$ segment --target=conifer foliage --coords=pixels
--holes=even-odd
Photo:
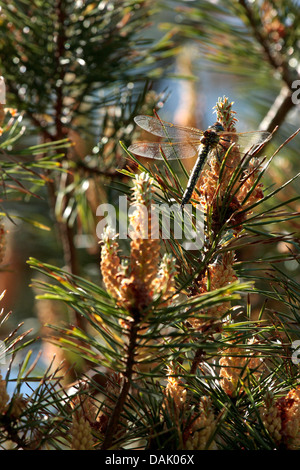
[[[294,194],[297,171],[284,180],[282,176],[269,184],[278,153],[284,161],[294,154],[299,129],[277,147],[275,125],[282,125],[293,106],[291,87],[296,74],[297,53],[292,48],[296,39],[290,22],[298,23],[295,2],[219,2],[198,1],[183,6],[175,0],[166,3],[179,13],[179,23],[158,39],[146,39],[150,20],[158,22],[154,9],[163,7],[146,0],[58,1],[18,0],[8,3],[0,1],[0,63],[4,81],[0,82],[1,155],[1,188],[0,263],[4,272],[8,220],[18,225],[25,207],[30,214],[25,222],[41,234],[47,227],[36,214],[48,211],[47,226],[55,229],[63,260],[29,258],[31,281],[43,321],[42,339],[34,337],[20,325],[8,330],[12,316],[2,308],[0,319],[0,446],[4,449],[40,450],[102,450],[121,449],[189,451],[208,450],[300,450],[300,387],[299,362],[296,349],[300,339],[299,321],[300,289],[299,274],[289,275],[289,263],[299,263],[298,196]],[[153,91],[149,81],[160,78],[177,56],[180,45],[195,43],[208,61],[223,69],[226,57],[228,70],[235,74],[237,58],[243,50],[244,62],[239,65],[248,80],[253,76],[253,64],[264,63],[254,86],[265,87],[265,76],[275,73],[282,87],[267,114],[267,97],[260,110],[266,115],[260,128],[271,133],[267,140],[244,155],[238,145],[237,123],[246,117],[237,113],[230,97],[219,97],[214,107],[215,119],[230,136],[229,145],[212,149],[192,194],[189,224],[195,234],[200,231],[202,243],[191,250],[186,240],[175,236],[175,223],[187,221],[184,211],[172,213],[170,237],[164,238],[166,220],[151,209],[156,205],[179,206],[190,174],[183,161],[173,165],[161,151],[161,162],[149,164],[129,151],[129,145],[141,139],[141,131],[134,126],[134,115],[154,113],[162,107],[166,97]],[[108,223],[98,241],[96,210],[101,203],[115,204],[119,194],[128,199],[130,235],[125,241]],[[87,258],[81,259],[75,239],[83,235],[91,235]],[[84,270],[93,256],[97,261],[96,280]],[[197,223],[199,209],[203,216],[201,229]],[[48,361],[41,366],[40,359],[47,352]]]

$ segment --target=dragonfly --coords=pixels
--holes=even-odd
[[[162,142],[137,142],[132,144],[128,149],[132,153],[146,158],[155,159],[165,159],[170,160],[197,157],[195,164],[192,170],[185,190],[182,197],[181,204],[181,209],[190,201],[192,194],[205,164],[215,150],[219,159],[221,149],[227,149],[233,144],[238,147],[241,157],[248,154],[251,155],[254,151],[271,138],[271,133],[264,131],[243,132],[239,133],[226,131],[220,122],[216,122],[204,131],[195,128],[182,126],[173,124],[152,116],[139,115],[134,118],[135,123],[140,127],[153,135],[164,138],[169,140]]]

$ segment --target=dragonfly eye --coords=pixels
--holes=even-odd
[[[213,129],[217,132],[224,132],[224,128],[221,123],[217,122],[216,122],[211,126],[210,125],[209,129]]]

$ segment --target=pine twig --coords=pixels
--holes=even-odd
[[[294,106],[293,102],[291,98],[292,94],[289,88],[284,85],[281,89],[273,104],[270,108],[266,115],[263,119],[258,129],[272,132],[275,127],[280,125],[284,121],[286,117],[289,112]]]
[[[103,440],[102,450],[106,450],[110,448],[112,444],[117,428],[122,411],[128,395],[131,383],[131,379],[133,374],[134,358],[137,341],[137,337],[139,329],[139,316],[138,314],[131,326],[129,336],[129,341],[127,358],[126,365],[126,370],[124,374],[124,381],[119,396],[112,414],[110,419],[108,425],[104,441]]]

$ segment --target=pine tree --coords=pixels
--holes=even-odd
[[[297,2],[193,2],[192,6],[173,1],[167,3],[179,14],[180,23],[159,42],[146,41],[144,29],[152,16],[152,4],[144,1],[46,2],[13,1],[9,7],[1,1],[0,52],[2,72],[7,85],[7,102],[17,107],[17,111],[2,107],[2,198],[11,201],[17,194],[20,204],[32,204],[33,198],[48,197],[64,252],[63,266],[31,258],[27,261],[34,273],[33,285],[41,306],[49,316],[45,323],[48,346],[65,351],[64,363],[53,358],[40,374],[30,346],[34,340],[17,329],[4,337],[5,353],[11,360],[6,372],[0,371],[0,440],[2,448],[98,450],[116,449],[181,450],[267,450],[300,448],[299,368],[295,346],[299,340],[299,275],[288,270],[289,263],[298,263],[298,204],[296,162],[288,168],[293,174],[276,175],[272,169],[280,152],[284,161],[294,156],[299,128],[284,142],[280,130],[269,135],[277,125],[282,127],[290,111],[296,107],[291,95],[297,75],[297,31],[299,20]],[[162,106],[162,97],[150,91],[148,79],[157,77],[185,43],[199,44],[204,64],[243,77],[248,99],[269,90],[256,113],[262,117],[260,128],[264,133],[261,145],[244,154],[238,144],[237,123],[247,118],[236,111],[230,97],[219,97],[213,111],[230,139],[212,148],[191,197],[192,211],[171,211],[171,226],[151,208],[179,206],[190,173],[186,161],[170,162],[163,150],[175,147],[161,145],[161,163],[149,165],[128,149],[130,144],[148,138],[132,123],[137,114],[152,114]],[[120,193],[131,205],[129,220],[131,238],[124,240],[107,224],[98,250],[99,276],[95,282],[80,269],[74,234],[96,232],[95,208],[101,203],[114,202]],[[17,352],[25,354],[19,364],[12,397],[7,393]],[[20,139],[34,128],[41,143],[28,146]],[[76,315],[62,323],[58,311],[64,306]],[[190,229],[178,238],[176,229],[188,220]],[[201,235],[201,242],[190,248],[190,234]],[[5,227],[0,232],[1,252],[5,250]],[[21,386],[30,381],[31,393],[24,395]],[[279,79],[275,87],[269,85],[273,74]],[[267,99],[279,90],[272,107]],[[1,327],[9,317],[3,311]],[[23,110],[27,127],[20,124]],[[195,92],[190,80],[188,93]],[[30,221],[37,224],[33,213]]]

